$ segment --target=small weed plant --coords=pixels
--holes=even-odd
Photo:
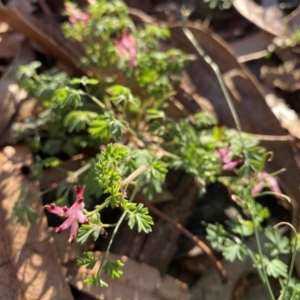
[[[125,4],[120,1],[92,0],[85,12],[71,2],[66,2],[65,11],[66,21],[62,26],[65,36],[76,40],[83,47],[86,54],[79,63],[80,68],[86,71],[86,76],[70,78],[67,74],[54,69],[43,70],[39,61],[19,68],[18,79],[29,95],[39,99],[39,109],[34,116],[14,124],[14,141],[27,141],[36,156],[32,175],[41,180],[45,168],[54,168],[66,174],[66,179],[40,193],[42,195],[55,189],[57,198],[56,202],[46,204],[45,209],[51,213],[64,217],[62,224],[56,228],[56,233],[70,228],[69,242],[85,243],[90,237],[95,240],[108,235],[106,228],[113,227],[107,249],[100,258],[99,268],[95,275],[83,281],[92,285],[107,286],[102,277],[103,273],[117,279],[122,275],[122,261],[110,259],[110,248],[121,223],[126,221],[131,229],[136,227],[139,232],[150,233],[154,222],[144,205],[135,201],[136,193],[142,193],[149,201],[163,190],[166,174],[169,170],[180,169],[195,177],[199,186],[199,195],[203,194],[208,183],[220,181],[229,186],[234,200],[244,212],[244,217],[240,216],[226,229],[221,224],[207,224],[207,235],[212,247],[221,250],[224,257],[230,261],[250,258],[264,285],[270,299],[276,299],[269,283],[269,277],[277,278],[283,288],[277,299],[300,299],[300,283],[292,275],[296,252],[299,247],[297,236],[291,240],[281,234],[278,228],[263,227],[262,222],[269,217],[269,211],[255,200],[262,195],[273,194],[282,201],[289,198],[281,193],[274,174],[265,173],[265,165],[270,155],[252,136],[241,131],[218,126],[216,118],[203,111],[187,118],[172,119],[165,111],[174,95],[183,69],[191,60],[189,56],[177,49],[160,50],[160,40],[168,40],[170,32],[166,29],[151,25],[136,27],[130,18]],[[13,215],[22,223],[33,222],[37,216],[30,204],[22,200],[29,190],[25,185],[19,200],[15,203]],[[107,224],[102,222],[101,214],[109,207],[123,212],[117,223]],[[78,260],[78,264],[92,270],[98,261],[91,252],[85,252]],[[81,157],[81,166],[76,172],[65,169],[63,160],[74,156]],[[252,235],[256,237],[257,251],[247,248],[246,239]],[[292,259],[290,268],[280,259],[280,255],[292,253]],[[262,232],[268,241],[262,246],[259,238]],[[73,192],[75,200],[69,207],[68,196]],[[99,202],[95,205],[92,199],[104,199]]]

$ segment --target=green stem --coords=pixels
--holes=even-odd
[[[279,300],[283,300],[285,299],[285,295],[287,291],[289,282],[292,276],[293,269],[295,264],[297,249],[297,241],[295,241],[294,250],[293,248],[293,253],[291,261],[289,270],[288,277],[286,281],[285,287],[283,292],[282,297],[279,298]],[[297,235],[296,238],[297,240]]]
[[[285,295],[287,291],[289,282],[292,276],[293,269],[295,264],[296,255],[297,251],[297,232],[294,226],[291,224],[287,222],[281,222],[274,226],[274,228],[275,228],[281,225],[287,225],[291,228],[294,233],[295,237],[295,242],[293,250],[293,253],[291,261],[288,275],[282,295],[278,300],[283,300],[285,299]],[[294,297],[291,298],[294,299]]]
[[[125,210],[122,214],[115,227],[111,237],[107,248],[104,254],[101,259],[101,262],[97,273],[99,276],[104,266],[104,263],[107,258],[109,254],[109,251],[111,247],[116,234],[117,233],[120,226],[125,217],[126,217],[127,211]],[[129,202],[132,202],[135,197],[136,193],[138,192],[139,186],[137,183],[133,191],[129,200]]]
[[[106,108],[105,107],[105,105],[98,99],[94,96],[86,92],[83,92],[81,93],[88,97],[97,105],[102,109]]]
[[[232,100],[227,88],[224,82],[222,74],[218,66],[212,59],[209,55],[206,54],[206,53],[195,38],[193,34],[190,30],[186,25],[186,20],[187,22],[186,16],[183,16],[182,25],[183,32],[195,48],[200,56],[202,57],[207,64],[211,67],[215,74],[219,83],[226,100],[228,106],[230,110],[234,120],[238,133],[242,148],[243,149],[245,149],[243,141],[241,134],[242,129],[240,121]]]
[[[254,225],[254,230],[255,238],[258,250],[259,258],[262,270],[262,278],[264,285],[265,286],[270,299],[273,300],[275,300],[275,298],[272,291],[266,270],[263,264],[263,255],[260,241],[259,237],[258,230],[255,218],[252,213],[252,210],[250,206],[249,208],[249,212],[250,210],[252,220]],[[252,199],[250,204],[253,205],[253,201]]]

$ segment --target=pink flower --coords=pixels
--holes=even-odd
[[[266,183],[269,186],[270,190],[276,193],[280,194],[282,193],[279,186],[277,181],[276,178],[267,173],[268,172],[262,171],[264,172],[259,172],[257,175],[260,180],[253,188],[252,191],[252,195],[255,195],[262,191]],[[278,197],[280,196],[276,195],[277,198],[280,198]]]
[[[78,21],[80,20],[83,21],[83,25],[84,27],[88,24],[87,23],[86,21],[90,18],[90,15],[87,13],[80,11],[80,10],[73,7],[69,5],[67,5],[66,4],[65,9],[68,13],[69,17],[68,16],[70,24],[72,25]]]
[[[60,226],[55,229],[56,233],[58,233],[71,227],[70,232],[70,237],[68,241],[70,244],[74,241],[79,227],[79,223],[88,223],[88,217],[83,214],[82,210],[84,207],[84,201],[83,197],[85,186],[75,186],[76,194],[76,200],[74,204],[70,208],[66,207],[60,207],[53,203],[44,206],[50,212],[67,218]]]
[[[137,44],[135,40],[131,34],[127,33],[125,33],[120,40],[116,41],[115,44],[118,50],[120,57],[129,60],[129,64],[132,69],[135,66],[137,53]]]
[[[217,151],[219,157],[219,161],[223,163],[222,170],[231,170],[238,166],[242,161],[243,160],[239,160],[233,161],[232,160],[228,155],[230,147],[230,143],[224,148],[220,148],[216,147],[216,151]]]

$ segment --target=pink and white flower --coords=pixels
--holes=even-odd
[[[83,26],[86,26],[87,24],[87,20],[90,19],[90,15],[89,14],[79,10],[74,7],[70,5],[66,5],[65,8],[68,14],[68,17],[69,21],[71,24],[72,25],[78,21],[83,21]]]
[[[223,163],[222,170],[232,170],[238,166],[242,161],[243,160],[239,160],[233,161],[232,160],[228,155],[230,147],[230,142],[226,147],[222,148],[215,147],[218,154],[220,163]]]
[[[252,191],[252,195],[255,195],[262,191],[266,184],[269,186],[270,190],[278,194],[280,194],[282,193],[280,189],[279,185],[276,178],[267,173],[268,172],[263,171],[258,173],[257,176],[260,181],[253,187]],[[277,199],[279,196],[276,195]]]
[[[88,223],[88,218],[84,215],[82,211],[84,207],[84,199],[83,197],[85,186],[75,186],[76,194],[76,200],[74,204],[70,207],[60,207],[53,203],[45,205],[45,209],[50,212],[67,218],[60,226],[55,229],[56,233],[59,233],[64,230],[70,228],[70,237],[68,241],[70,244],[74,241],[79,227],[79,223]]]
[[[118,50],[120,57],[129,60],[129,64],[131,68],[135,67],[137,54],[137,44],[135,40],[131,34],[130,33],[127,33],[123,34],[122,38],[115,42],[115,44]]]

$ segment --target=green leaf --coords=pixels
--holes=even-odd
[[[131,93],[130,89],[126,87],[119,85],[116,85],[109,87],[107,90],[108,93],[115,96],[122,95],[122,94],[127,95]]]
[[[232,230],[233,232],[238,234],[244,237],[246,237],[250,236],[254,234],[254,225],[253,221],[248,220],[244,220],[243,218],[239,216],[238,219],[238,223],[235,223],[235,225],[232,225]]]
[[[201,128],[202,127],[206,127],[214,125],[217,125],[217,121],[216,117],[212,114],[208,112],[198,112],[200,113],[196,113],[194,116],[196,123],[197,126]],[[219,126],[218,128],[220,128]],[[220,135],[219,136],[220,138]]]
[[[225,231],[223,225],[219,224],[215,225],[211,224],[208,224],[206,228],[207,236],[207,240],[210,241],[212,248],[217,249],[223,246],[224,243],[226,239],[225,236]]]
[[[70,84],[81,84],[85,86],[86,85],[95,85],[99,83],[99,81],[97,79],[93,78],[89,78],[85,76],[84,76],[80,78],[74,78],[70,80]]]
[[[108,284],[101,279],[98,274],[93,275],[92,277],[86,278],[82,281],[85,283],[90,284],[95,287],[99,286],[102,287],[108,287]]]
[[[223,251],[222,251],[224,258],[231,262],[235,261],[237,258],[242,261],[246,256],[247,252],[246,250],[243,246],[238,244],[231,240],[227,239],[226,238],[225,244],[223,247]]]
[[[267,227],[265,230],[265,234],[267,238],[272,242],[270,243],[265,243],[265,248],[269,250],[272,257],[277,256],[280,254],[288,254],[290,251],[289,244],[289,240],[288,238],[283,236],[277,228]]]
[[[94,226],[87,224],[82,224],[79,229],[77,234],[76,241],[83,244],[87,241],[90,235],[93,234],[94,230]]]
[[[71,105],[74,107],[78,107],[79,105],[80,104],[82,91],[78,90],[68,87],[63,87],[56,90],[54,97],[62,107],[66,106],[67,105]]]
[[[74,132],[72,131],[78,132],[84,130],[86,127],[88,125],[99,116],[98,114],[93,112],[87,111],[77,111],[75,110],[70,112],[65,116],[64,121],[64,126],[66,126],[67,127],[69,132]]]
[[[78,257],[77,260],[77,264],[80,266],[86,265],[86,269],[93,269],[98,260],[99,259],[95,258],[91,252],[83,252],[83,257]]]
[[[154,109],[149,109],[145,112],[147,113],[146,118],[147,119],[149,120],[154,119],[161,119],[165,120],[166,117],[164,111],[162,111]]]
[[[46,167],[56,167],[60,165],[61,164],[61,160],[59,158],[55,157],[49,157],[43,160],[43,165]]]
[[[102,225],[101,220],[100,222],[100,217],[99,213],[95,212],[91,217],[90,215],[89,224],[82,224],[79,229],[78,231],[77,238],[76,237],[77,242],[84,243],[88,240],[89,236],[92,235],[94,241],[96,241],[101,233],[103,229],[101,225]]]
[[[152,231],[151,225],[153,225],[154,224],[152,218],[148,213],[148,208],[144,207],[141,203],[137,205],[135,203],[131,203],[131,206],[127,207],[125,203],[124,209],[128,211],[127,212],[126,219],[128,219],[128,224],[131,230],[136,224],[138,227],[138,232],[145,231],[143,232],[148,233]]]
[[[108,275],[113,279],[120,278],[120,277],[123,273],[124,272],[120,270],[120,268],[125,265],[119,260],[108,260],[105,264],[103,268],[103,270],[104,274]]]
[[[104,140],[109,140],[111,136],[113,137],[115,141],[119,140],[122,138],[123,134],[123,130],[125,130],[129,127],[127,122],[123,120],[117,120],[114,115],[113,112],[107,112],[103,115],[102,115],[92,122],[90,126],[89,131],[92,135],[94,137],[99,137],[103,139]]]
[[[275,278],[282,277],[286,277],[287,275],[288,269],[287,265],[278,259],[272,259],[274,260],[270,260],[266,265],[266,271],[268,275],[273,277]]]

